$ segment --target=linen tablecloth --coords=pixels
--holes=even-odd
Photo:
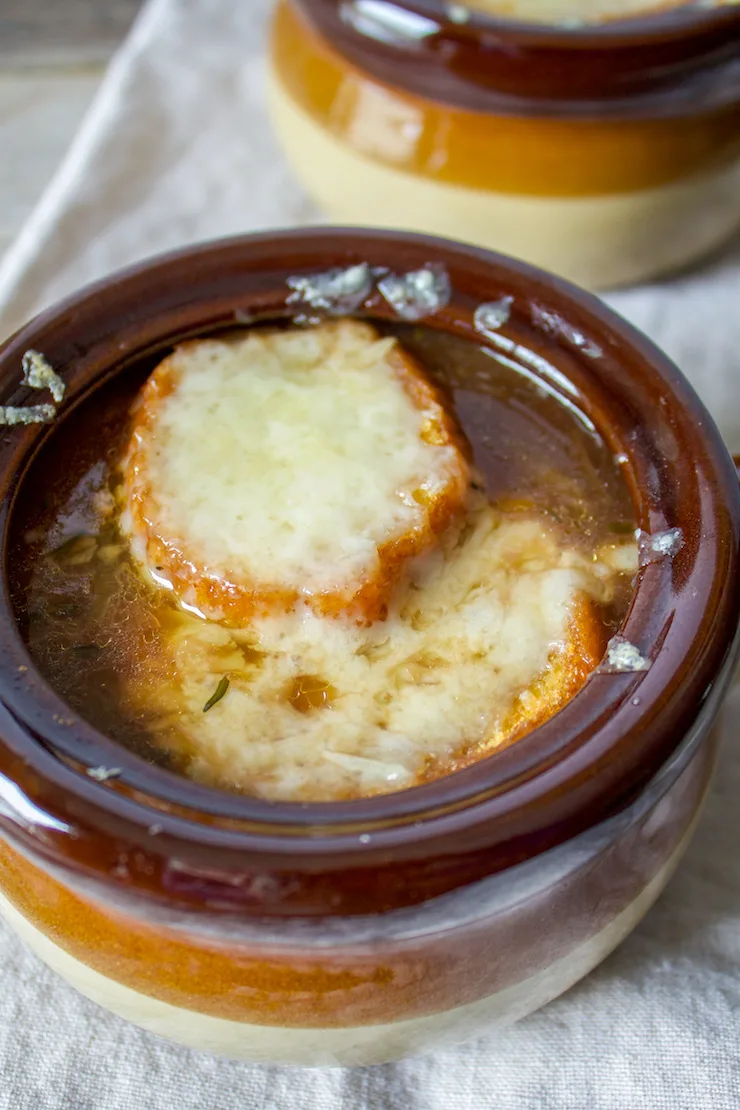
[[[248,1066],[180,1049],[112,1018],[59,981],[0,924],[0,1110],[448,1110],[739,1110],[740,1100],[740,691],[730,701],[719,774],[693,845],[661,901],[619,951],[570,994],[516,1026],[462,1048],[372,1069],[302,1071]],[[38,309],[113,269],[153,253],[208,237],[318,221],[319,216],[294,183],[269,131],[263,108],[264,46],[270,0],[150,0],[112,65],[96,100],[63,166],[0,268],[0,335],[6,335]],[[690,275],[606,298],[669,352],[707,401],[730,445],[740,448],[740,240]]]

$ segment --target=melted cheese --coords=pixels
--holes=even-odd
[[[503,515],[481,502],[471,512],[468,527],[442,550],[416,560],[387,620],[363,629],[348,621],[327,620],[306,609],[288,616],[259,619],[245,630],[230,629],[183,613],[174,615],[168,632],[167,682],[152,672],[128,693],[135,703],[156,709],[164,742],[185,759],[190,776],[214,785],[281,800],[328,800],[392,791],[449,772],[510,742],[556,711],[579,688],[604,651],[600,627],[588,598],[608,599],[616,576],[607,563],[594,561],[564,546],[555,528],[542,519]],[[205,714],[202,709],[224,676],[231,682],[225,696]]]
[[[249,333],[230,339],[203,340],[182,346],[152,375],[139,406],[126,473],[128,504],[124,525],[133,538],[134,552],[157,578],[169,581],[182,598],[211,617],[243,621],[256,612],[290,608],[303,599],[325,612],[354,608],[362,618],[381,616],[404,559],[426,548],[460,508],[468,487],[468,466],[437,393],[393,339],[381,339],[370,326],[349,320],[309,330]]]

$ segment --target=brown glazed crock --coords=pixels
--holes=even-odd
[[[270,90],[273,122],[295,172],[315,200],[336,220],[355,224],[381,216],[387,226],[446,235],[515,255],[593,288],[627,284],[683,266],[720,245],[740,223],[740,11],[736,6],[710,8],[685,7],[597,25],[541,25],[517,22],[439,0],[401,0],[375,5],[359,0],[279,0],[273,21]]]
[[[0,522],[3,565],[0,608],[0,897],[14,924],[30,923],[30,942],[92,997],[176,1038],[249,1058],[308,1062],[370,1062],[433,1044],[426,1025],[441,1014],[467,1013],[466,1022],[444,1022],[443,1037],[477,1031],[486,994],[513,989],[512,975],[531,980],[543,950],[553,965],[595,934],[606,938],[594,959],[580,952],[568,974],[542,996],[504,1007],[507,1021],[553,997],[602,958],[656,898],[693,826],[713,767],[716,720],[735,660],[739,606],[740,491],[734,466],[709,415],[677,369],[647,340],[589,295],[521,263],[452,242],[392,232],[314,229],[259,235],[190,248],[114,275],[40,315],[0,348],[0,402],[33,403],[34,395],[20,384],[21,357],[29,348],[43,352],[68,383],[59,422],[104,382],[164,352],[185,336],[302,313],[286,279],[358,265],[401,274],[434,264],[448,273],[452,296],[423,324],[493,346],[473,324],[479,305],[513,296],[512,319],[500,332],[536,359],[540,375],[582,409],[622,460],[640,528],[651,534],[680,527],[685,542],[678,554],[643,565],[622,633],[652,664],[644,673],[596,673],[557,716],[507,750],[445,779],[396,794],[347,803],[285,804],[232,796],[184,780],[125,751],[76,716],[37,671],[25,646],[11,595],[14,508],[24,498],[24,475],[56,424],[4,429],[0,437]],[[99,984],[110,981],[182,1014],[241,1027],[244,1039],[169,1029],[106,997]],[[253,1030],[354,1030],[347,1048],[307,1042],[302,1051],[256,1045]],[[510,901],[543,871],[558,875],[519,915]],[[357,314],[389,320],[395,314],[375,286]],[[461,903],[476,940],[449,947]],[[76,978],[58,954],[94,971],[97,988]],[[102,768],[121,772],[104,783],[86,773]],[[505,911],[484,915],[492,890]],[[540,934],[543,911],[550,921],[547,945]]]

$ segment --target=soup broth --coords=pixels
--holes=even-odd
[[[16,523],[13,590],[20,624],[39,670],[82,718],[145,759],[221,789],[284,800],[317,801],[356,797],[402,789],[445,775],[514,742],[553,714],[582,686],[626,614],[637,564],[633,508],[616,459],[586,417],[527,369],[504,363],[474,343],[424,328],[405,325],[380,329],[422,367],[463,437],[469,487],[464,504],[385,578],[386,602],[379,610],[328,614],[301,600],[239,620],[232,611],[203,611],[162,566],[146,566],[126,519],[125,488],[137,399],[156,362],[119,374],[59,424],[27,476],[23,515]],[[225,437],[217,414],[192,435]]]

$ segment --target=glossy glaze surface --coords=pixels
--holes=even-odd
[[[301,110],[334,138],[370,160],[442,184],[531,197],[567,198],[604,196],[654,188],[720,167],[740,157],[740,86],[737,100],[709,111],[686,110],[667,117],[662,113],[633,113],[626,109],[609,113],[597,106],[579,116],[550,110],[510,112],[449,102],[442,94],[426,96],[379,77],[373,71],[350,64],[338,44],[322,36],[310,15],[292,0],[281,0],[275,15],[272,40],[273,66],[285,92]],[[351,193],[352,180],[345,181],[345,188]]]
[[[260,1058],[261,1038],[269,1048],[268,1058],[318,1062],[333,1048],[345,1060],[353,1029],[360,1054],[354,1061],[366,1063],[404,1053],[405,1034],[413,1032],[412,1048],[427,1048],[452,1036],[468,1035],[484,1022],[515,1020],[560,992],[599,962],[635,925],[670,877],[695,825],[714,764],[717,738],[702,734],[688,741],[669,772],[652,784],[628,811],[538,859],[422,906],[385,915],[330,922],[295,919],[284,923],[212,919],[163,911],[149,916],[136,902],[125,908],[63,885],[7,846],[2,850],[3,878],[0,891],[27,925],[58,948],[41,954],[87,993],[83,967],[91,969],[98,1000],[147,1025],[146,1014],[158,1012],[146,999],[160,1003],[160,1015],[187,1042],[204,1044],[219,1021],[223,1052],[239,1040],[234,1025],[244,1026],[245,1055]],[[274,1027],[289,1027],[296,1038],[292,1045],[281,1044]],[[400,1046],[389,1050],[388,1033],[397,1024]],[[138,1015],[132,1008],[135,1000],[126,991],[139,995]]]
[[[385,83],[428,99],[487,113],[550,116],[613,116],[629,119],[655,115],[689,116],[723,104],[737,103],[739,88],[740,13],[735,6],[670,11],[636,19],[576,28],[549,27],[497,17],[469,8],[461,21],[443,0],[405,0],[392,6],[400,13],[376,7],[371,13],[343,0],[289,0],[349,64]]]
[[[315,201],[336,220],[355,224],[382,209],[387,226],[445,235],[514,254],[593,289],[629,284],[680,268],[717,248],[740,225],[740,10],[667,12],[659,16],[566,30],[513,22],[474,11],[456,22],[442,4],[405,3],[384,14],[322,0],[282,0],[275,10],[269,90],[272,121],[294,170]]]

